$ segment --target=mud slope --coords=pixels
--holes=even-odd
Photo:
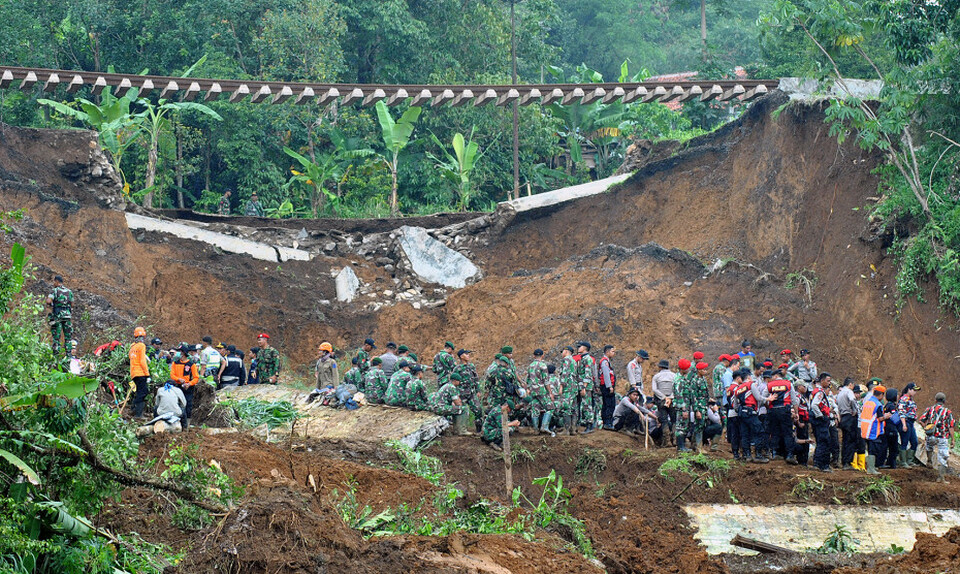
[[[671,157],[646,165],[624,184],[603,195],[521,215],[482,251],[487,279],[450,297],[444,314],[397,313],[403,339],[435,348],[448,337],[489,354],[503,343],[513,343],[525,355],[538,346],[555,350],[580,336],[626,349],[647,348],[656,357],[673,358],[701,349],[711,356],[738,349],[741,338],[751,338],[759,356],[772,356],[782,348],[811,348],[820,367],[837,376],[881,376],[897,387],[914,378],[932,388],[960,392],[953,373],[960,348],[955,334],[957,319],[939,315],[936,305],[907,302],[898,318],[894,303],[894,262],[883,253],[883,241],[866,216],[877,192],[877,179],[870,173],[878,161],[850,144],[841,147],[829,136],[819,108],[790,105],[775,119],[770,115],[786,98],[777,94],[754,105],[741,119],[691,143]],[[650,242],[693,254],[683,264],[631,250]],[[786,290],[787,275],[805,270],[817,280],[808,303],[801,288]],[[709,267],[718,259],[731,260],[721,273],[706,276],[697,259]],[[923,405],[932,401],[932,393],[920,397]],[[630,357],[624,351],[617,360],[623,365]],[[925,299],[937,301],[933,289]]]

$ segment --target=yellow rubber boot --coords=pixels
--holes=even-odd
[[[866,472],[866,453],[863,454],[856,454],[853,466],[858,470]]]

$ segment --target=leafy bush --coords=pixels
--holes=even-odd
[[[894,480],[889,475],[881,475],[865,479],[865,484],[855,495],[855,499],[858,504],[871,504],[877,496],[887,504],[897,504],[900,499],[900,494],[901,488],[895,484]]]
[[[821,546],[816,549],[817,553],[825,554],[842,553],[851,553],[856,552],[858,541],[854,540],[848,529],[845,526],[837,524],[826,538]]]
[[[171,449],[163,462],[166,469],[160,474],[161,478],[171,480],[179,484],[186,485],[200,497],[216,499],[226,504],[231,504],[243,496],[244,489],[242,485],[236,485],[232,479],[223,472],[216,461],[205,462],[199,458],[199,448],[196,444],[187,446],[178,446]]]
[[[587,447],[583,451],[576,461],[575,469],[575,473],[579,475],[586,475],[590,474],[597,476],[603,472],[607,466],[606,455],[603,450]]]
[[[269,429],[273,429],[298,419],[300,414],[289,401],[265,401],[253,397],[249,397],[241,400],[226,400],[221,402],[224,406],[234,409],[239,419],[247,426],[254,428],[266,424]]]

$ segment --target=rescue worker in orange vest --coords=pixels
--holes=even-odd
[[[142,416],[144,406],[144,402],[149,390],[150,375],[145,342],[146,332],[144,328],[138,326],[134,330],[134,335],[135,341],[131,346],[129,351],[130,371],[130,376],[136,387],[133,405],[134,417],[138,418]]]
[[[186,405],[182,427],[185,430],[189,427],[192,410],[195,386],[199,381],[199,369],[197,364],[191,360],[189,353],[192,346],[182,342],[179,348],[180,354],[176,361],[171,365],[170,378],[174,383],[180,387],[186,400]]]
[[[867,444],[866,469],[867,474],[880,474],[876,469],[876,460],[886,449],[884,437],[886,420],[892,415],[883,412],[883,400],[886,390],[884,386],[878,385],[873,388],[871,396],[865,401],[860,413],[859,419],[861,436]]]
[[[790,382],[782,377],[778,370],[772,373],[772,379],[767,383],[768,399],[768,428],[771,439],[770,448],[774,453],[782,440],[785,448],[785,461],[792,465],[798,464],[795,455],[796,445],[793,432],[793,425],[796,415],[797,396]]]
[[[762,454],[762,426],[758,417],[759,404],[753,389],[754,382],[750,377],[750,369],[741,369],[740,374],[741,381],[734,391],[734,398],[736,402],[741,436],[741,450],[745,462],[766,463],[770,461]]]

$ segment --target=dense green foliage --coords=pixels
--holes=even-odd
[[[960,195],[956,184],[960,166],[960,144],[957,140],[960,115],[960,3],[956,0],[872,0],[865,2],[846,0],[779,0],[764,21],[771,33],[788,40],[799,38],[818,55],[807,63],[819,63],[824,77],[843,90],[849,77],[859,74],[885,82],[878,103],[867,103],[855,97],[832,98],[826,112],[832,135],[841,140],[852,136],[863,149],[880,151],[887,160],[881,169],[880,199],[872,213],[893,237],[891,250],[900,262],[896,280],[899,306],[909,297],[924,298],[924,282],[936,277],[941,307],[960,314]]]
[[[561,81],[571,74],[584,81],[617,80],[625,62],[641,76],[697,70],[709,78],[730,75],[736,65],[759,68],[760,42],[751,23],[774,0],[656,0],[642,3],[624,0],[427,0],[187,0],[180,2],[131,3],[118,0],[0,1],[0,63],[18,65],[121,72],[299,81],[386,83],[509,83],[511,76],[511,4],[515,8],[518,73],[521,82]],[[509,107],[424,108],[407,144],[394,155],[383,140],[377,112],[353,106],[277,106],[212,102],[210,114],[156,101],[157,93],[117,99],[81,91],[75,103],[62,91],[44,96],[71,106],[37,107],[41,87],[34,92],[0,91],[0,120],[21,125],[95,127],[138,202],[214,211],[224,190],[233,189],[232,210],[240,213],[254,190],[270,216],[357,216],[488,208],[513,188],[512,116]],[[691,128],[708,129],[730,116],[727,108],[688,103],[683,114],[658,104],[576,106],[580,109],[525,107],[520,110],[520,185],[529,194],[611,173],[620,165],[629,137],[656,138],[687,134]],[[478,146],[468,177],[449,151],[458,133]],[[108,121],[80,117],[94,106],[123,108]],[[701,36],[701,6],[706,10],[706,43]],[[310,164],[317,166],[321,179],[304,176]]]

